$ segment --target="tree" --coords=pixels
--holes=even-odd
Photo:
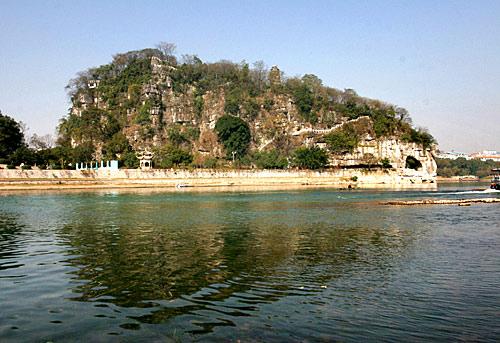
[[[0,158],[6,158],[15,151],[23,146],[24,146],[24,136],[21,127],[20,123],[8,116],[2,114],[0,110]]]
[[[177,61],[176,60],[175,56],[176,46],[174,43],[170,43],[162,41],[156,45],[156,48],[162,52],[165,57],[166,61],[170,64],[171,64],[175,65]]]
[[[239,159],[246,154],[251,138],[251,133],[248,124],[241,119],[230,115],[224,115],[216,122],[215,129],[219,140],[224,146],[226,151],[226,155],[228,159],[232,158],[234,152],[234,156]]]
[[[124,134],[120,132],[114,134],[112,138],[105,144],[103,149],[103,153],[106,159],[116,159],[119,154],[123,159],[122,155],[131,150],[131,148],[128,140]]]
[[[355,130],[351,125],[346,125],[341,129],[339,129],[328,134],[324,136],[325,141],[329,150],[333,153],[344,153],[353,152],[354,148],[358,145],[359,136]]]
[[[25,145],[23,145],[17,149],[9,156],[9,160],[10,164],[15,165],[19,165],[23,163],[25,165],[32,165],[36,163],[36,157],[35,152],[31,149],[30,149]]]
[[[35,151],[47,149],[51,148],[54,144],[54,140],[52,136],[48,134],[42,136],[36,135],[38,134],[34,134],[30,137],[29,142],[29,146],[35,150]]]
[[[304,83],[302,83],[296,87],[292,91],[295,104],[304,120],[314,124],[317,120],[317,116],[312,111],[314,103],[314,95],[309,86]]]
[[[266,152],[264,151],[260,152],[256,152],[253,157],[256,166],[261,169],[283,169],[288,166],[288,162],[286,157],[282,155],[276,150]]]
[[[161,168],[170,168],[174,166],[184,166],[188,165],[193,161],[193,157],[190,152],[178,147],[174,146],[170,144],[167,144],[156,151],[154,159],[155,165]]]
[[[311,147],[301,147],[295,150],[293,158],[293,164],[298,167],[302,169],[319,169],[325,167],[328,163],[328,157],[326,151],[316,146]]]

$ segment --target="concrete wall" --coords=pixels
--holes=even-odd
[[[414,170],[394,170],[338,169],[326,171],[278,170],[210,170],[206,169],[184,170],[155,170],[143,171],[136,169],[122,169],[115,171],[104,170],[92,171],[62,170],[10,170],[2,169],[0,173],[0,185],[31,184],[88,184],[121,185],[147,185],[174,186],[180,184],[191,186],[227,186],[231,185],[244,186],[281,185],[328,185],[344,187],[350,185],[354,187],[396,187],[428,184],[435,185],[435,178],[424,177]],[[353,177],[357,177],[357,181],[352,181]]]

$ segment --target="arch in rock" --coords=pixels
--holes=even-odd
[[[406,159],[406,161],[405,168],[410,169],[418,170],[422,168],[422,163],[417,159],[413,156],[408,156]]]

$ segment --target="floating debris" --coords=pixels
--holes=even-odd
[[[500,203],[500,199],[496,198],[483,198],[477,199],[430,199],[410,201],[390,201],[381,203],[384,205],[402,206],[425,205],[450,205],[469,206],[473,203]]]

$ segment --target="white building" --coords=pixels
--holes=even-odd
[[[456,152],[452,150],[451,152],[440,152],[436,154],[437,159],[438,158],[445,159],[450,159],[455,160],[459,158],[466,158],[464,159],[469,160],[472,158],[468,154],[460,152]]]

